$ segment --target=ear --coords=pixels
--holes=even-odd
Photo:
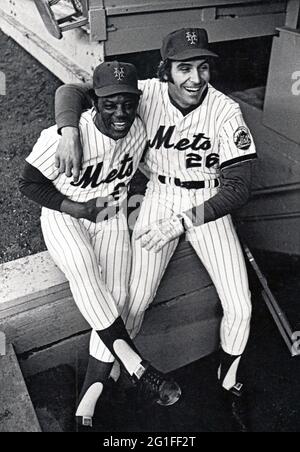
[[[164,74],[163,76],[163,80],[166,82],[170,81],[169,80],[169,78],[167,74]]]

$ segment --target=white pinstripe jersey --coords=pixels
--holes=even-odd
[[[26,161],[35,167],[46,177],[52,181],[56,188],[70,199],[77,202],[84,202],[97,197],[106,197],[114,193],[119,202],[126,197],[128,185],[137,169],[146,146],[146,131],[141,119],[137,117],[127,135],[122,139],[116,141],[101,133],[94,124],[95,109],[83,113],[80,120],[79,127],[83,152],[82,168],[78,182],[74,183],[72,178],[68,178],[63,174],[59,174],[54,162],[55,154],[60,138],[57,132],[57,126],[53,126],[43,131]]]
[[[149,142],[149,149],[145,157],[145,162],[151,173],[188,180],[207,180],[216,178],[219,174],[220,169],[233,164],[256,157],[256,151],[252,136],[244,121],[239,105],[231,99],[209,85],[208,94],[200,106],[185,116],[171,103],[168,92],[168,83],[163,83],[156,79],[150,79],[139,82],[139,87],[143,92],[139,107],[139,114],[145,123]]]

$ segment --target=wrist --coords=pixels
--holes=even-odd
[[[184,220],[185,226],[187,230],[204,224],[204,204],[202,204],[185,211],[181,214]]]
[[[183,229],[185,232],[193,226],[193,225],[188,222],[188,220],[184,214],[185,213],[179,213],[181,214],[177,214],[176,216],[180,221],[182,225]]]
[[[68,199],[66,199],[62,201],[60,209],[62,213],[65,213],[75,218],[84,218],[86,212],[85,205],[84,203],[75,202]]]
[[[67,137],[78,137],[79,133],[79,131],[78,127],[70,126],[66,126],[62,128],[61,129],[61,135]]]

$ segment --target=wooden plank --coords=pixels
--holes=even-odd
[[[154,363],[162,371],[167,372],[183,366],[211,353],[219,346],[220,306],[216,301],[216,295],[213,287],[210,287],[194,293],[153,308],[147,314],[140,335],[137,336],[136,343],[138,347],[147,359]]]
[[[15,354],[12,345],[8,345],[6,355],[0,357],[0,432],[41,432],[38,420],[32,404]]]
[[[89,326],[80,313],[71,297],[50,303],[38,308],[27,311],[21,313],[1,320],[0,323],[0,328],[6,335],[8,340],[13,343],[18,354],[41,348],[60,341],[66,338],[84,331],[89,330]],[[216,310],[217,298],[213,286],[208,286],[210,287],[172,300],[171,310],[168,303],[158,305],[149,311],[153,323],[162,329],[172,329],[176,327],[177,323],[189,323],[194,321],[217,317]],[[164,315],[167,311],[169,320],[166,320]],[[154,329],[154,325],[150,326]],[[148,324],[146,323],[143,328]]]
[[[253,135],[257,148],[259,159],[255,167],[253,182],[253,189],[263,189],[269,186],[275,186],[287,184],[295,184],[299,183],[300,165],[300,145],[277,133],[263,124],[263,114],[261,110],[245,102],[238,98],[233,96],[233,99],[239,103],[247,123]]]
[[[40,14],[49,33],[58,39],[62,39],[62,33],[58,23],[52,10],[49,4],[48,0],[35,0],[35,4]]]
[[[209,319],[198,323],[194,323],[188,326],[184,326],[166,334],[159,334],[153,343],[154,336],[149,336],[139,337],[136,341],[136,345],[144,356],[151,361],[151,363],[163,372],[170,372],[181,367],[204,357],[217,350],[219,343],[219,320],[215,319]],[[26,378],[54,367],[64,364],[72,366],[77,373],[82,375],[87,365],[90,334],[86,334],[73,337],[54,345],[35,352],[29,355],[19,356],[21,368]],[[177,341],[173,341],[176,334]]]
[[[26,379],[36,374],[58,366],[62,364],[66,364],[72,366],[76,373],[80,374],[80,369],[86,369],[89,352],[89,344],[90,334],[89,332],[66,339],[58,343],[29,353],[18,355],[20,366]]]
[[[11,37],[21,46],[64,82],[78,82],[90,79],[93,69],[104,60],[104,49],[102,43],[90,43],[89,36],[85,31],[81,29],[68,31],[61,40],[57,40],[48,33],[41,18],[32,0],[22,0],[22,2],[14,2],[14,6],[9,0],[1,0],[0,9],[0,27],[4,33]]]
[[[6,335],[8,340],[13,343],[18,354],[27,351],[47,346],[49,344],[57,342],[82,331],[87,331],[90,327],[81,315],[76,306],[72,298],[68,298],[46,304],[43,306],[8,317],[0,321],[0,328]]]
[[[173,300],[171,304],[161,305],[147,312],[142,329],[135,342],[141,353],[163,372],[169,372],[192,362],[215,351],[219,345],[220,312],[216,303],[214,291],[211,287],[202,294],[195,293],[191,296],[185,296],[179,301]],[[72,365],[76,372],[80,372],[86,367],[88,356],[88,348],[90,333],[83,333],[66,339],[47,347],[20,355],[20,364],[24,373],[28,377],[37,373],[62,364]],[[206,313],[203,312],[203,305],[206,305]]]
[[[300,255],[300,238],[299,234],[300,224],[299,215],[291,218],[288,214],[299,212],[298,191],[292,192],[272,193],[272,191],[261,196],[256,196],[242,209],[238,213],[238,230],[252,248],[289,254]],[[253,134],[257,149],[259,158],[254,167],[253,182],[253,191],[258,193],[268,188],[288,185],[297,187],[300,179],[300,146],[294,142],[277,133],[263,124],[263,111],[243,101],[237,97],[233,97],[240,105],[246,121]],[[268,214],[273,215],[267,219]],[[260,219],[260,214],[265,216]]]
[[[141,13],[146,13],[166,11],[170,11],[196,8],[199,9],[209,7],[218,7],[226,5],[239,5],[255,3],[258,1],[256,0],[186,0],[183,2],[179,0],[131,0],[127,2],[123,0],[105,0],[105,5],[108,15],[123,15]]]
[[[205,27],[208,31],[209,37],[211,42],[221,42],[239,39],[244,39],[265,36],[274,35],[278,27],[283,26],[285,19],[285,13],[273,14],[269,14],[238,18],[221,18],[217,20],[205,21],[201,21],[201,11],[186,10],[184,11],[174,11],[171,17],[169,12],[162,12],[138,16],[133,15],[127,17],[125,22],[123,16],[108,17],[108,26],[114,26],[113,31],[109,32],[109,38],[105,45],[105,55],[118,55],[156,49],[160,49],[163,36],[172,31],[183,26],[188,27]]]
[[[69,289],[69,285],[64,275],[54,263],[48,252],[44,252],[23,258],[7,263],[0,265],[0,285],[2,289],[0,297],[0,319],[61,299],[71,297],[71,293]],[[163,280],[156,301],[158,303],[172,298],[183,292],[184,285],[188,287],[188,293],[211,284],[210,278],[188,242],[182,241],[170,263],[164,279]],[[179,278],[178,276],[177,265],[181,270]]]
[[[70,295],[69,286],[63,274],[54,263],[48,252],[44,252],[16,260],[0,265],[0,284],[1,288],[0,303],[0,318],[29,309],[36,306],[40,306],[47,303],[51,300],[55,301],[55,295],[57,299]],[[54,298],[50,298],[53,294]]]
[[[219,6],[218,11],[217,17],[235,16],[238,17],[258,15],[271,14],[286,13],[286,0],[281,1],[276,1],[262,2],[255,4],[237,5]]]

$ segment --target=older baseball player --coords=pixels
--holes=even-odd
[[[161,51],[162,61],[159,68],[159,78],[139,81],[139,88],[142,92],[138,113],[145,123],[148,137],[148,148],[144,162],[150,174],[150,178],[133,237],[133,266],[130,281],[130,306],[126,319],[126,326],[132,338],[139,332],[145,311],[154,298],[162,277],[175,250],[180,236],[185,234],[210,275],[220,298],[224,313],[220,331],[221,347],[218,377],[222,387],[231,400],[242,393],[242,384],[238,381],[237,372],[249,335],[251,311],[251,299],[246,268],[242,251],[230,214],[246,203],[250,195],[251,175],[251,161],[257,157],[254,142],[237,103],[214,88],[210,83],[210,65],[218,56],[210,50],[206,29],[179,29],[164,38]],[[88,85],[66,85],[58,89],[56,100],[57,123],[64,136],[55,163],[70,176],[73,167],[75,180],[78,173],[78,162],[80,158],[80,144],[77,125],[81,110],[88,105]]]
[[[131,341],[120,316],[126,309],[126,301],[128,297],[128,281],[131,264],[131,248],[127,221],[123,208],[128,185],[137,168],[146,144],[146,133],[143,123],[136,113],[141,93],[137,86],[136,68],[130,64],[113,62],[104,63],[96,68],[93,79],[94,96],[94,107],[81,115],[79,126],[83,152],[81,177],[76,183],[59,172],[54,164],[54,157],[60,137],[55,126],[43,131],[27,160],[20,186],[22,193],[43,205],[41,220],[42,229],[46,245],[55,262],[67,277],[75,301],[82,314],[92,328],[89,364],[76,415],[86,425],[91,425],[96,403],[109,376],[114,359],[117,358],[139,389],[148,392],[153,399],[162,405],[169,405],[176,402],[181,394],[177,383],[166,379],[143,359]]]

